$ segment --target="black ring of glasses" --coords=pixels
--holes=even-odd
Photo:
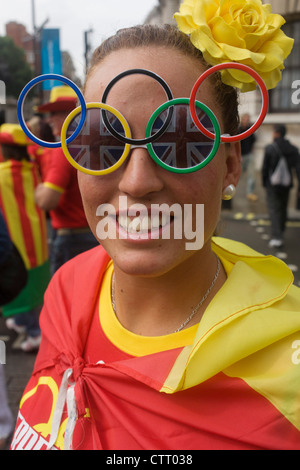
[[[145,145],[153,142],[161,136],[165,131],[168,127],[172,117],[173,113],[173,107],[169,107],[168,114],[166,120],[161,128],[153,135],[147,138],[143,139],[134,139],[128,138],[122,135],[115,130],[110,124],[106,114],[105,109],[101,110],[104,123],[111,134],[121,141],[127,144],[136,145]],[[155,79],[164,89],[166,93],[168,100],[172,100],[173,96],[171,90],[165,81],[158,75],[151,71],[144,69],[131,69],[117,75],[107,86],[103,94],[102,99],[102,103],[106,103],[107,98],[110,91],[113,86],[121,79],[126,76],[134,74],[140,74],[147,75]]]

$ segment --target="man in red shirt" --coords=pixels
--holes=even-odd
[[[43,183],[38,186],[35,193],[36,202],[40,208],[50,213],[51,223],[53,230],[50,257],[52,274],[64,263],[78,254],[91,248],[97,245],[98,243],[91,232],[85,217],[80,193],[77,180],[77,172],[69,163],[65,157],[61,148],[51,149],[51,156],[48,170]],[[60,139],[60,134],[63,123],[70,112],[76,107],[77,97],[74,91],[69,86],[61,86],[52,88],[49,102],[39,107],[38,111],[42,113],[49,113],[49,121],[55,138]]]

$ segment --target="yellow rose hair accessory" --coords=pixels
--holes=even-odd
[[[215,65],[227,62],[236,62],[250,66],[262,77],[268,90],[274,88],[281,79],[284,67],[283,63],[292,50],[294,40],[286,36],[281,29],[285,21],[281,15],[272,14],[270,5],[263,5],[260,0],[184,0],[180,7],[180,12],[174,14],[179,30],[189,35],[193,45],[201,51],[206,62],[211,65]],[[251,76],[242,71],[231,69],[227,69],[222,72],[222,81],[228,85],[240,88],[242,92],[256,89],[256,83]]]

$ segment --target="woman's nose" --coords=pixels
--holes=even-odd
[[[124,162],[124,169],[119,184],[119,190],[124,193],[129,194],[134,197],[142,197],[148,195],[153,192],[159,192],[163,187],[163,182],[161,176],[162,169],[153,161],[146,147],[147,146],[140,147],[136,146],[132,146],[130,154],[127,158],[127,162]]]

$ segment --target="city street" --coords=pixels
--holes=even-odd
[[[265,193],[264,189],[260,184],[260,175],[257,173],[256,184],[256,193],[259,199],[255,202],[249,202],[246,197],[245,192],[245,176],[243,175],[237,189],[237,193],[232,202],[231,209],[226,209],[222,211],[222,219],[220,223],[220,235],[229,238],[242,242],[261,253],[266,255],[271,254],[283,260],[289,266],[293,273],[295,278],[295,284],[300,286],[300,211],[295,209],[296,205],[296,194],[297,184],[296,181],[290,193],[288,216],[288,221],[285,236],[284,246],[280,249],[269,248],[268,244],[270,237],[270,223],[268,215],[268,211],[265,202]]]
[[[219,230],[221,236],[227,237],[247,244],[256,250],[262,253],[275,255],[281,259],[287,264],[293,272],[295,277],[295,284],[300,286],[300,211],[293,210],[293,199],[295,202],[295,193],[291,193],[290,215],[286,235],[285,245],[280,251],[276,251],[268,247],[269,234],[269,222],[264,201],[264,193],[263,188],[258,188],[257,193],[259,197],[257,202],[248,202],[245,195],[243,178],[240,187],[230,209],[223,209]],[[10,331],[6,328],[4,319],[0,317],[0,340],[5,341],[6,345],[6,364],[4,367],[6,376],[9,404],[15,418],[22,393],[31,374],[35,358],[35,354],[24,353],[18,348],[22,339]]]

